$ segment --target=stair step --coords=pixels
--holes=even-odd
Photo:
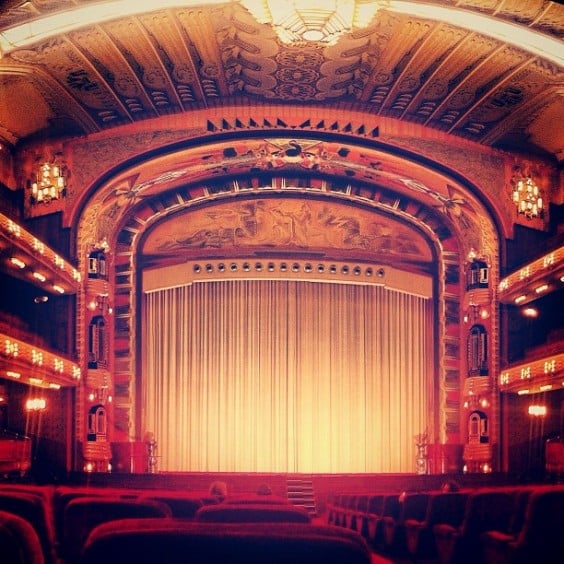
[[[287,492],[288,500],[294,505],[306,509],[311,516],[316,516],[317,513],[314,490],[312,480],[304,479],[287,479]]]

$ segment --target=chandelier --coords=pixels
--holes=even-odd
[[[287,43],[303,41],[319,42],[331,44],[336,42],[340,35],[353,29],[367,27],[371,22],[379,9],[385,7],[389,2],[384,0],[241,0],[239,1],[260,23],[272,25],[282,42]]]
[[[39,167],[36,173],[36,177],[35,181],[31,183],[31,193],[30,200],[32,204],[48,204],[55,200],[57,200],[66,196],[66,180],[64,174],[63,167],[55,162],[54,163],[44,162]]]
[[[543,201],[541,192],[538,186],[531,176],[525,176],[516,179],[513,185],[512,198],[519,214],[522,214],[529,219],[531,219],[543,216]]]

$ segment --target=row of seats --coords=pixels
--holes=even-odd
[[[370,564],[370,550],[365,540],[355,532],[327,525],[313,525],[309,513],[303,508],[291,505],[287,499],[272,495],[237,494],[224,497],[210,495],[206,492],[191,492],[167,490],[133,490],[122,488],[11,485],[3,484],[0,489],[0,563],[63,564],[98,561],[102,553],[106,562],[212,562],[229,553],[231,562],[356,562]],[[178,555],[174,555],[174,547],[179,549]]]
[[[564,550],[564,486],[546,486],[528,487],[483,488],[450,492],[434,491],[403,493],[343,494],[333,496],[328,505],[327,520],[330,524],[357,531],[377,550],[387,555],[407,557],[412,561],[433,560],[443,564],[487,563],[492,564],[535,562],[549,563],[562,561]]]

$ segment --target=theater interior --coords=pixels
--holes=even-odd
[[[564,549],[564,354],[563,349],[564,211],[564,4],[543,0],[153,0],[5,0],[0,6],[0,561],[12,564],[72,564],[76,562],[439,563],[560,562]]]

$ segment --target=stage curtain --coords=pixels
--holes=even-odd
[[[424,431],[433,411],[432,309],[430,300],[377,286],[276,280],[204,282],[145,294],[143,313],[142,373],[143,432],[153,432],[158,443],[159,469],[165,471],[283,472],[314,473],[413,472],[415,468],[415,435]]]

